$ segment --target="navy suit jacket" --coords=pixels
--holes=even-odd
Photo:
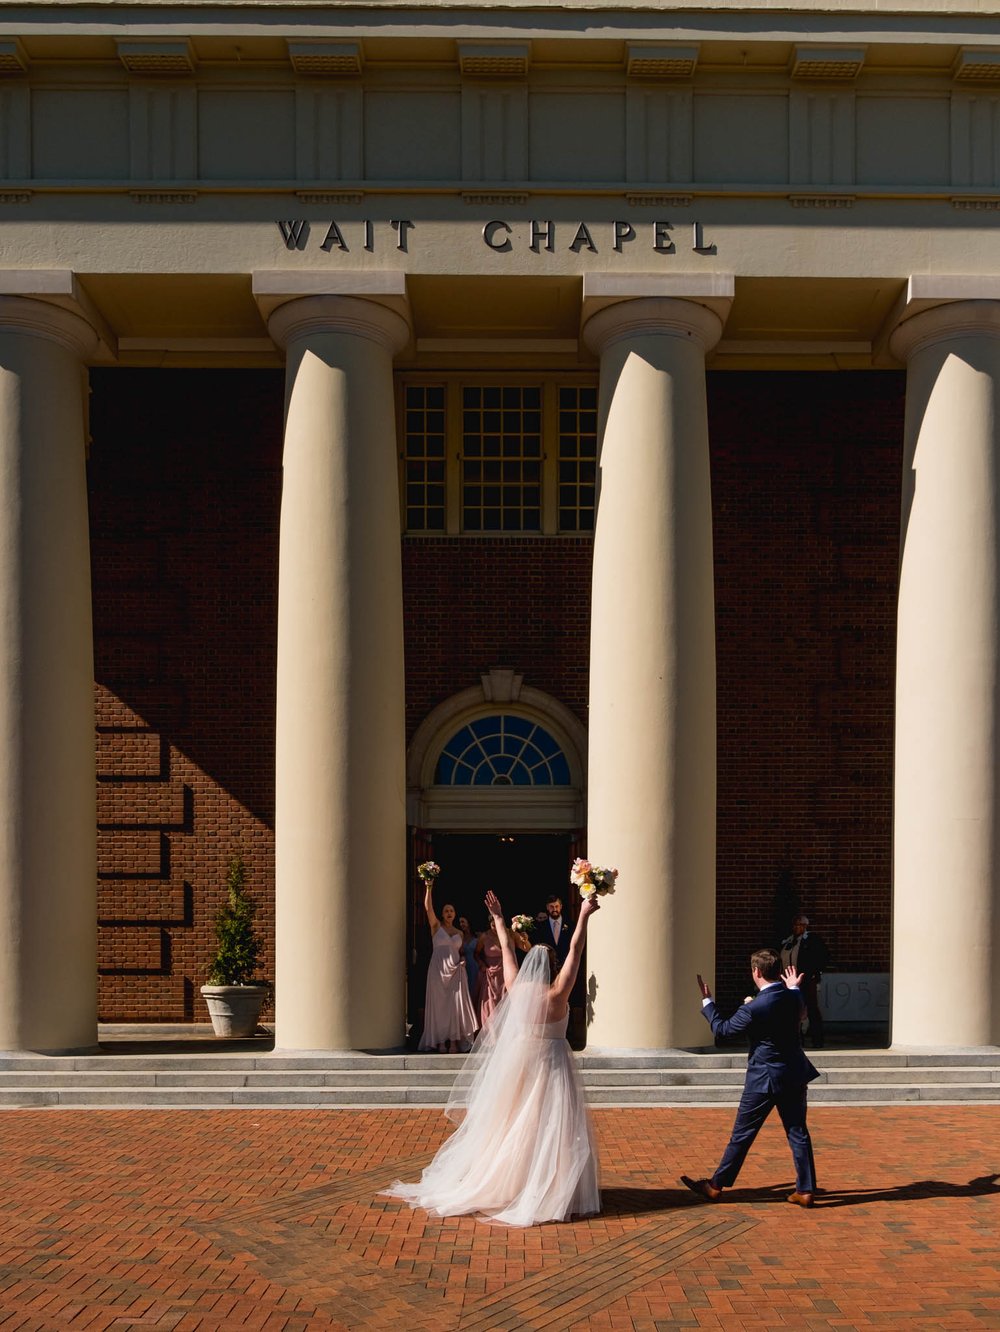
[[[550,918],[546,915],[546,920],[538,925],[537,942],[545,944],[555,949],[560,965],[565,963],[569,950],[573,930],[573,926],[565,917],[561,917],[562,923],[558,942],[554,939]]]
[[[743,1005],[727,1020],[719,1016],[714,1001],[703,1005],[703,1012],[716,1036],[747,1035],[750,1043],[745,1087],[749,1092],[780,1093],[804,1085],[820,1075],[803,1051],[800,1029],[805,1010],[801,995],[781,985],[761,991],[750,1002]]]

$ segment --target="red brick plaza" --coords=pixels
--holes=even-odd
[[[637,1328],[1000,1328],[1000,1107],[817,1107],[812,1120],[824,1193],[812,1213],[788,1206],[789,1158],[777,1123],[766,1126],[737,1188],[718,1205],[701,1204],[677,1183],[678,1173],[711,1169],[733,1117],[729,1108],[613,1109],[595,1113],[601,1143],[605,1212],[598,1219],[521,1231],[487,1226],[470,1219],[435,1220],[375,1196],[396,1175],[412,1177],[446,1133],[439,1111],[7,1111],[3,1117],[0,1325],[3,1329],[263,1329],[286,1332],[317,1328],[484,1329]]]

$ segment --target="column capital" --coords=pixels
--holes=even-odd
[[[890,352],[898,359],[906,362],[916,353],[931,344],[961,337],[1000,337],[1000,300],[973,299],[946,302],[921,311],[902,321],[895,329],[889,339]]]
[[[276,308],[268,320],[268,333],[279,346],[286,347],[290,342],[316,335],[335,333],[347,334],[368,339],[394,353],[406,345],[411,331],[403,316],[375,300],[352,296],[316,295],[289,300]]]
[[[44,338],[62,345],[83,360],[89,359],[96,351],[99,340],[97,332],[82,316],[45,300],[26,296],[12,296],[0,295],[0,333],[15,333]]]
[[[637,337],[660,336],[679,338],[693,341],[704,351],[711,349],[722,335],[723,322],[715,312],[691,300],[657,297],[644,297],[619,301],[595,313],[584,325],[583,336],[589,348],[598,354],[618,342]]]

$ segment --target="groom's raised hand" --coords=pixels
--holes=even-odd
[[[702,998],[705,999],[712,999],[712,993],[710,988],[706,983],[700,973],[696,978]]]

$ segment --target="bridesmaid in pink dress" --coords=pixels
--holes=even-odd
[[[479,964],[479,974],[475,1002],[480,1027],[486,1027],[492,1014],[498,1006],[506,992],[504,978],[502,949],[495,929],[492,925],[480,935],[476,950],[476,957]]]
[[[455,907],[449,904],[443,907],[441,921],[434,913],[431,884],[426,884],[424,903],[432,938],[433,951],[427,977],[423,1033],[418,1047],[419,1051],[437,1051],[441,1053],[459,1053],[469,1049],[478,1027],[468,988],[465,959],[462,954],[463,934],[455,925]]]

